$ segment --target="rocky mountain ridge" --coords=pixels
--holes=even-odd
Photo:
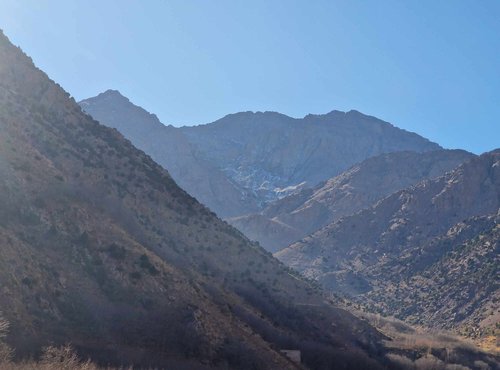
[[[283,195],[283,189],[304,184],[311,187],[340,173],[352,165],[377,154],[404,150],[423,151],[441,149],[438,145],[413,133],[407,132],[379,119],[352,110],[348,112],[333,111],[324,115],[308,115],[299,120],[276,112],[245,112],[232,114],[210,124],[180,128],[196,146],[198,150],[222,168],[233,180],[247,188],[253,189],[267,201],[274,200]]]
[[[404,286],[422,274],[431,274],[437,279],[432,283],[435,291],[452,289],[436,275],[438,266],[442,266],[444,274],[452,274],[458,262],[453,256],[448,259],[449,253],[458,253],[472,243],[490,256],[495,256],[496,215],[500,206],[500,149],[471,159],[445,175],[436,179],[424,181],[412,187],[397,192],[378,202],[372,207],[336,221],[276,254],[286,264],[322,282],[324,286],[335,291],[341,291],[361,301],[372,297],[379,307],[385,305],[384,300],[400,306],[394,312],[404,319],[420,311],[416,306],[423,305],[417,290],[410,289],[404,301],[387,286]],[[432,312],[439,312],[439,307],[455,307],[456,321],[442,317],[427,321],[426,325],[432,327],[460,327],[468,320],[467,315],[459,315],[460,310],[464,310],[471,298],[460,295],[462,291],[474,291],[474,270],[469,267],[468,274],[455,288],[454,303],[439,295]],[[498,307],[495,297],[498,293],[498,287],[494,277],[498,275],[498,265],[490,259],[485,274],[490,278],[483,280],[484,287],[489,293],[481,298],[481,307],[474,306],[473,310],[489,310],[491,305]],[[484,233],[490,235],[487,247],[478,242]],[[464,260],[477,258],[463,256]],[[482,222],[475,221],[478,216]]]
[[[116,128],[136,145],[169,170],[176,181],[191,194],[208,206],[221,217],[234,217],[257,212],[270,202],[284,197],[306,187],[311,187],[338,174],[358,162],[381,153],[407,150],[420,152],[441,149],[438,145],[413,133],[407,132],[377,118],[368,116],[356,111],[345,112],[333,111],[324,115],[309,115],[301,119],[296,119],[274,112],[243,112],[229,115],[210,124],[188,127],[175,128],[171,126],[158,130],[158,120],[115,91],[109,91],[79,103],[83,109],[103,124]]]
[[[93,98],[84,100],[79,103],[83,110],[91,114],[102,123],[110,127],[117,129],[137,147],[147,153],[158,163],[165,167],[180,186],[212,210],[216,210],[219,215],[226,217],[243,213],[254,212],[259,209],[256,197],[249,191],[239,186],[230,179],[217,167],[196,153],[196,149],[179,129],[163,125],[156,116],[133,104],[116,90],[109,90]]]
[[[370,158],[354,166],[337,176],[328,180],[314,188],[304,189],[294,194],[271,203],[261,213],[231,218],[227,220],[251,239],[258,241],[265,249],[275,252],[316,231],[330,223],[343,217],[356,213],[395,192],[424,180],[440,176],[456,167],[474,156],[470,153],[459,150],[439,150],[420,153],[416,152],[398,152],[384,154]]]

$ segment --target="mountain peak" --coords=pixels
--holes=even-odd
[[[128,102],[130,101],[127,97],[122,94],[121,93],[120,91],[112,89],[109,89],[104,92],[100,93],[97,97],[103,98],[118,99],[125,100]]]
[[[117,90],[109,89],[94,97],[83,100],[79,102],[80,106],[89,113],[95,113],[95,110],[102,110],[108,107],[112,108],[110,113],[113,121],[117,120],[119,115],[124,114],[133,121],[140,121],[140,119],[145,117],[150,124],[146,129],[151,129],[151,127],[162,127],[164,126],[156,115],[149,112],[143,108],[134,104],[126,97]],[[120,120],[125,119],[122,116]],[[119,128],[114,126],[113,126],[115,128]]]
[[[265,116],[269,117],[276,116],[282,116],[290,118],[284,114],[274,111],[241,111],[243,112],[238,112],[230,114],[227,115],[222,118],[223,119],[231,117],[231,118],[238,117],[250,117]]]
[[[365,114],[357,110],[352,109],[348,111],[333,110],[327,113],[323,114],[308,114],[303,118],[306,119],[328,118],[333,119],[345,119],[349,117],[352,118],[368,118],[380,121],[378,118]]]

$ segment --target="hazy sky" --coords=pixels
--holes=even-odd
[[[31,56],[36,63],[78,100],[89,97],[110,88],[119,90],[137,104],[158,115],[164,123],[177,125],[206,123],[232,112],[247,110],[274,110],[299,118],[310,113],[356,109],[427,137],[448,148],[464,148],[478,153],[500,147],[500,1],[418,0],[390,1],[380,0],[366,1],[218,0],[140,1],[0,0],[0,26],[9,38]]]

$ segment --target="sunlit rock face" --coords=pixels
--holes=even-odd
[[[342,217],[351,215],[368,207],[394,192],[415,184],[425,179],[435,178],[453,169],[475,155],[461,150],[438,150],[426,152],[395,152],[372,157],[356,165],[313,188],[306,188],[286,197],[271,203],[260,213],[231,218],[227,220],[252,239],[258,241],[267,249],[275,252]]]

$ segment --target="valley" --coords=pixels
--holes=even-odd
[[[142,368],[206,370],[328,369],[498,369],[500,361],[498,343],[500,332],[500,148],[478,154],[445,146],[356,109],[295,117],[272,111],[245,111],[229,114],[212,122],[180,126],[166,123],[113,88],[78,102],[0,31],[0,370]]]

